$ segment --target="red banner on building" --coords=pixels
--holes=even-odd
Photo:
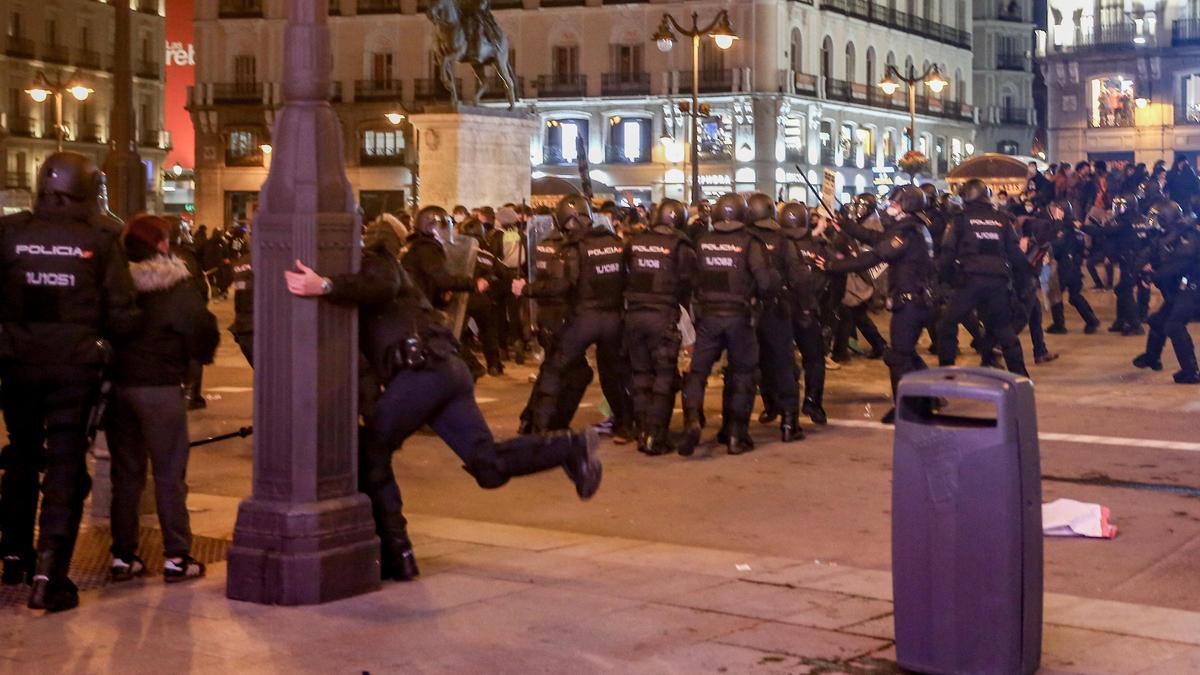
[[[192,0],[167,0],[165,21],[166,51],[165,57],[166,71],[164,106],[164,122],[166,130],[170,132],[173,147],[166,160],[165,169],[170,170],[176,163],[186,169],[193,169],[195,164],[195,141],[193,125],[189,114],[186,109],[188,88],[195,83],[195,55],[193,33],[194,8]]]

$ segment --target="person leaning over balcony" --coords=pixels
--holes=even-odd
[[[170,253],[170,224],[163,218],[144,214],[133,217],[122,233],[142,319],[141,330],[114,343],[113,384],[107,433],[112,460],[112,561],[110,571],[113,581],[124,581],[144,574],[145,564],[136,554],[139,537],[138,504],[146,482],[147,460],[153,470],[157,511],[164,542],[164,580],[171,583],[203,577],[206,567],[191,557],[191,529],[186,504],[186,474],[189,450],[186,406],[182,387],[190,361],[211,364],[220,338],[216,321],[194,289],[186,263]]]

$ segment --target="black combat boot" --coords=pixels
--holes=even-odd
[[[819,425],[823,425],[827,424],[827,415],[821,404],[817,401],[811,398],[805,398],[803,402],[802,411],[804,415],[808,416],[813,423]]]
[[[39,552],[32,580],[32,587],[27,607],[33,609],[54,612],[66,611],[77,607],[79,603],[78,589],[67,576],[65,570],[66,565],[61,564],[54,550]]]
[[[574,483],[579,497],[584,500],[590,499],[598,489],[601,481],[602,467],[598,454],[599,434],[594,428],[589,428],[583,434],[570,431],[557,431],[517,437],[497,444],[496,449],[497,468],[489,473],[473,472],[480,485],[488,489],[502,486],[509,478],[537,473],[560,465]]]
[[[686,412],[684,422],[684,432],[683,437],[677,448],[678,453],[682,456],[692,456],[701,439],[702,429],[702,423],[698,414],[690,412]]]
[[[788,443],[804,440],[805,436],[804,432],[799,422],[799,414],[795,412],[790,413],[786,413],[782,415],[780,428],[781,434],[781,442]]]
[[[1052,324],[1044,330],[1049,334],[1065,334],[1068,332],[1065,324],[1065,310],[1064,306],[1061,302],[1051,304],[1050,311],[1052,318]]]
[[[731,422],[729,425],[729,438],[726,444],[728,454],[733,455],[740,455],[751,451],[755,449],[755,445],[749,434],[748,429],[746,424],[739,422]]]
[[[768,425],[774,422],[779,416],[779,414],[770,410],[764,410],[757,419],[760,424]]]
[[[29,558],[18,555],[6,555],[3,559],[3,572],[0,581],[3,585],[10,585],[31,584],[31,564]]]
[[[662,427],[656,427],[654,431],[650,434],[650,451],[648,454],[652,456],[658,456],[676,453],[676,446],[671,442],[670,435],[667,429]]]
[[[1159,371],[1163,370],[1163,365],[1161,359],[1153,359],[1148,353],[1143,353],[1135,358],[1131,364],[1140,369],[1150,369],[1154,371]]]
[[[381,555],[381,576],[383,580],[408,581],[415,579],[420,573],[411,542],[405,531],[386,536],[382,542]]]
[[[1173,374],[1174,383],[1181,384],[1200,384],[1200,371],[1194,370],[1181,370]]]

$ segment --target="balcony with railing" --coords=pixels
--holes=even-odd
[[[30,185],[29,176],[24,172],[18,173],[10,172],[6,175],[4,185],[7,190],[30,190]]]
[[[996,59],[996,66],[997,70],[1008,71],[1026,71],[1028,62],[1024,54],[1011,52],[998,52]]]
[[[538,76],[536,83],[538,98],[582,98],[587,96],[587,77],[583,74],[554,74]]]
[[[415,80],[414,85],[414,99],[419,102],[426,103],[441,101],[450,101],[450,92],[444,87],[440,78],[423,78]],[[461,96],[462,90],[462,83],[461,78],[454,78],[455,86]]]
[[[263,17],[263,0],[220,0],[218,12],[219,12],[219,18],[259,18]]]
[[[734,71],[730,69],[702,69],[699,73],[699,93],[704,94],[728,93],[733,91],[734,79]],[[692,71],[679,71],[680,92],[691,92]]]
[[[48,44],[43,47],[42,52],[42,59],[48,63],[66,65],[70,63],[70,50],[66,45]]]
[[[831,78],[826,80],[826,98],[832,100],[847,102],[852,102],[851,82]]]
[[[813,96],[817,95],[817,84],[818,80],[817,76],[800,72],[791,71],[793,75],[793,81],[795,93]]]
[[[821,10],[827,10],[887,27],[914,34],[965,49],[971,49],[972,38],[969,32],[955,28],[867,0],[821,0]]]
[[[1200,45],[1200,18],[1192,18],[1188,19],[1182,19],[1174,21],[1172,25],[1172,44],[1177,46]]]
[[[138,60],[134,72],[138,77],[146,79],[160,79],[162,69],[159,62],[150,60]]]
[[[832,146],[824,146],[820,148],[819,160],[822,165],[828,166],[832,166],[836,164],[837,152],[836,148]]]
[[[360,166],[404,166],[406,163],[406,156],[403,150],[389,153],[373,153],[369,152],[365,149],[360,149],[359,158],[359,162]]]
[[[361,15],[380,14],[395,14],[401,12],[401,4],[400,0],[357,0],[357,13]]]
[[[35,45],[33,40],[19,37],[8,37],[5,53],[9,56],[19,58],[34,58],[35,54]]]
[[[1133,23],[1087,25],[1075,31],[1071,44],[1054,45],[1054,50],[1059,53],[1077,53],[1081,52],[1131,50],[1150,45],[1154,42],[1154,34],[1140,34]]]
[[[74,62],[77,67],[85,68],[93,70],[102,70],[102,58],[100,53],[95,51],[79,49],[75,51]]]
[[[234,82],[232,83],[213,83],[212,88],[213,102],[217,104],[262,104],[264,87],[262,82]]]
[[[997,111],[997,119],[1000,124],[1019,126],[1028,126],[1032,124],[1032,118],[1031,111],[1026,109],[1001,107]]]
[[[85,143],[102,144],[106,142],[103,125],[92,123],[76,124],[77,132],[75,136],[75,140]]]
[[[493,72],[486,78],[486,87],[481,98],[484,100],[505,100],[507,97],[507,91],[504,82]],[[514,95],[518,100],[524,97],[525,83],[524,77],[520,76],[515,76],[513,83]]]
[[[225,155],[225,165],[228,167],[260,167],[264,166],[265,155],[259,147],[252,150],[244,152],[236,152],[227,148]]]
[[[38,130],[36,121],[29,117],[21,116],[10,116],[7,121],[8,133],[13,136],[24,137],[38,137]]]
[[[356,80],[355,85],[355,99],[363,101],[399,101],[402,96],[402,84],[401,80],[383,79],[371,79],[367,80]]]
[[[170,135],[167,131],[155,129],[141,129],[138,135],[138,141],[140,146],[144,148],[163,149],[171,149],[171,144]]]
[[[630,96],[649,95],[651,90],[650,74],[643,72],[616,72],[614,73],[602,73],[601,96]]]

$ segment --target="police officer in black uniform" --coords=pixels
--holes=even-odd
[[[754,400],[754,373],[758,363],[758,343],[754,328],[754,300],[773,299],[781,285],[781,280],[772,268],[762,242],[748,231],[743,222],[747,211],[746,199],[732,192],[721,197],[713,209],[712,230],[701,234],[696,241],[698,262],[693,307],[697,335],[690,368],[684,382],[683,401],[685,433],[677,451],[686,457],[693,454],[702,434],[704,395],[708,377],[723,350],[728,356],[722,426],[728,435],[727,446],[729,454],[740,454],[755,449],[748,428]]]
[[[414,578],[419,572],[407,532],[400,491],[392,469],[392,453],[422,426],[429,425],[462,460],[465,468],[483,489],[501,488],[509,479],[562,466],[575,485],[579,498],[588,499],[598,490],[602,468],[596,452],[599,438],[593,433],[556,432],[496,442],[475,400],[473,380],[450,330],[439,324],[432,308],[391,253],[376,247],[365,248],[361,271],[327,279],[298,263],[298,272],[285,272],[289,291],[301,297],[321,297],[339,304],[358,305],[360,317],[360,347],[378,382],[385,383],[360,436],[359,461],[360,490],[370,498],[381,543],[382,577],[403,581]],[[437,207],[424,207],[425,217],[443,217],[444,211]]]
[[[0,220],[0,370],[2,374],[4,414],[11,445],[11,460],[4,477],[3,537],[0,552],[4,557],[6,581],[18,580],[33,572],[29,607],[59,612],[78,605],[78,591],[67,575],[90,482],[86,466],[88,416],[97,398],[100,372],[108,356],[107,340],[131,334],[138,328],[139,317],[128,263],[116,235],[108,228],[88,223],[96,182],[101,174],[90,159],[75,153],[60,152],[48,157],[39,171],[35,209]],[[37,487],[36,471],[45,462],[36,564],[32,550],[33,496],[21,493]]]
[[[1156,222],[1152,225],[1150,221],[1141,217],[1138,198],[1132,194],[1123,194],[1112,198],[1111,249],[1118,262],[1120,277],[1115,289],[1116,297],[1116,319],[1108,331],[1131,336],[1143,334],[1142,322],[1135,293],[1141,286],[1142,273],[1138,261],[1143,261],[1161,234]]]
[[[792,306],[789,290],[800,283],[800,262],[795,248],[783,233],[777,220],[776,205],[771,196],[756,192],[747,199],[747,230],[761,242],[767,253],[768,261],[782,283],[775,294],[763,299],[757,315],[757,334],[759,345],[759,385],[766,408],[772,412],[778,411],[780,415],[781,440],[786,443],[801,440],[805,437],[799,421],[800,405],[799,385],[795,375],[794,338],[792,327]]]
[[[436,310],[443,311],[448,307],[453,293],[470,293],[485,285],[468,276],[451,274],[448,268],[447,259],[442,240],[444,228],[448,220],[443,208],[434,206],[421,208],[414,219],[413,230],[406,244],[406,249],[401,258],[402,265],[413,281]]]
[[[253,367],[253,339],[254,335],[253,310],[254,278],[250,246],[246,246],[233,264],[233,288],[234,319],[229,329],[241,351],[249,364]]]
[[[1185,269],[1190,259],[1190,248],[1196,244],[1190,239],[1191,230],[1186,225],[1181,207],[1176,203],[1162,199],[1148,207],[1145,217],[1149,227],[1163,231],[1152,250],[1141,263],[1143,276],[1152,281],[1162,294],[1163,300],[1155,312],[1149,315],[1146,322],[1148,329],[1145,351],[1133,360],[1133,366],[1158,371],[1163,369],[1161,354],[1167,340],[1166,323],[1171,316],[1180,292]]]
[[[1085,323],[1084,334],[1094,334],[1101,323],[1082,292],[1083,280],[1081,267],[1084,261],[1086,246],[1084,233],[1075,219],[1072,204],[1066,200],[1056,200],[1049,205],[1049,214],[1056,227],[1056,235],[1052,250],[1057,263],[1057,271],[1060,288],[1068,293],[1069,302],[1078,312]],[[1060,297],[1050,299],[1053,323],[1045,332],[1053,334],[1065,334],[1067,330],[1065,323],[1065,310]]]
[[[461,225],[461,234],[472,237],[478,241],[474,274],[476,279],[485,281],[469,297],[467,305],[467,316],[473,319],[479,331],[479,340],[487,366],[487,374],[494,377],[502,376],[504,371],[501,359],[500,320],[499,312],[504,311],[505,298],[497,292],[510,293],[512,279],[507,269],[488,248],[483,224],[476,220],[469,220]]]
[[[872,250],[854,258],[820,261],[825,270],[832,272],[851,272],[868,269],[882,262],[888,262],[889,303],[892,313],[890,325],[890,351],[884,356],[890,372],[893,399],[902,376],[915,370],[925,369],[926,365],[917,352],[916,343],[930,318],[930,289],[934,279],[933,241],[927,227],[917,216],[926,206],[925,194],[917,186],[905,185],[892,190],[885,213],[881,216],[884,232],[867,229],[850,220],[842,224],[847,234],[872,246]],[[895,412],[894,408],[880,420],[886,424],[894,422]]]
[[[555,399],[564,391],[564,378],[569,368],[583,357],[589,347],[595,344],[601,388],[613,414],[613,440],[621,444],[632,437],[632,411],[624,381],[624,362],[622,324],[623,295],[626,284],[623,244],[610,229],[593,225],[591,203],[580,194],[562,198],[556,208],[556,221],[567,234],[567,241],[560,252],[563,268],[563,277],[545,289],[547,293],[564,299],[572,310],[555,349],[551,354],[535,385],[537,396],[533,412],[533,428],[538,431],[549,430],[560,409]]]
[[[1012,307],[1014,303],[1014,290],[1026,280],[1016,276],[1028,273],[1028,265],[1020,248],[1018,237],[1008,214],[996,210],[991,203],[991,191],[982,180],[972,179],[965,183],[960,193],[964,203],[963,212],[948,228],[941,250],[939,267],[945,279],[954,285],[954,291],[940,322],[938,345],[939,366],[953,366],[956,359],[958,343],[958,323],[973,309],[977,310],[987,333],[1000,347],[1007,369],[1016,374],[1028,376],[1024,363],[1021,344],[1013,328]]]
[[[530,280],[514,280],[514,292],[536,303],[536,339],[544,352],[537,379],[541,379],[558,347],[559,340],[570,313],[566,301],[559,293],[565,282],[561,251],[568,240],[556,225],[544,239],[536,243],[532,256],[534,271]],[[562,386],[557,396],[551,397],[547,404],[557,406],[547,430],[566,429],[593,378],[593,371],[582,354],[578,359],[566,366],[561,376]],[[538,395],[538,388],[533,386],[526,406],[520,416],[520,431],[527,434],[533,431],[533,411]]]
[[[818,425],[827,424],[827,416],[823,407],[825,376],[825,354],[820,317],[820,301],[826,285],[825,275],[816,262],[828,256],[827,248],[813,237],[807,206],[799,203],[788,203],[780,210],[778,220],[786,240],[795,250],[799,264],[799,274],[789,287],[791,307],[792,336],[800,352],[804,378],[804,392],[802,412]],[[793,379],[798,380],[792,361]]]
[[[638,450],[649,455],[661,455],[675,452],[668,436],[678,378],[678,358],[682,337],[678,329],[680,306],[689,301],[696,264],[695,248],[684,232],[687,222],[687,207],[675,199],[663,199],[652,216],[649,229],[632,236],[626,247],[626,265],[629,275],[625,293],[626,310],[624,324],[625,348],[630,362],[633,405],[636,417]]]
[[[1198,365],[1193,342],[1187,330],[1187,324],[1200,316],[1200,228],[1194,223],[1185,223],[1181,227],[1174,253],[1180,276],[1178,289],[1173,306],[1163,325],[1163,331],[1170,340],[1180,368],[1172,377],[1177,384],[1200,384],[1200,365]]]

